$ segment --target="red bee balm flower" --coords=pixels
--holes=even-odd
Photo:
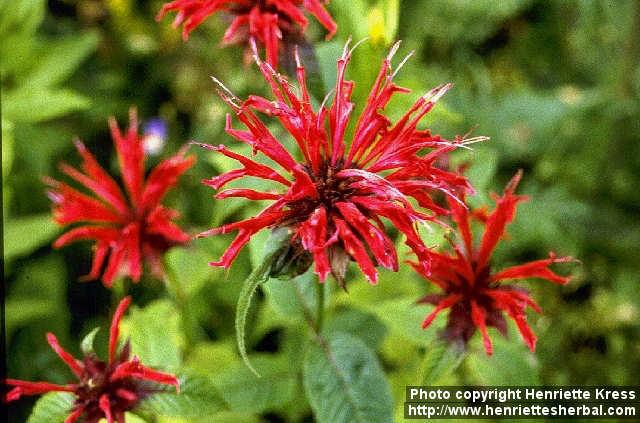
[[[160,20],[169,12],[178,11],[173,23],[176,27],[183,24],[183,39],[187,39],[190,32],[198,26],[207,18],[216,12],[223,11],[227,12],[234,16],[233,20],[226,32],[223,39],[224,43],[229,43],[237,39],[247,41],[250,37],[256,39],[266,47],[267,59],[272,66],[277,67],[279,47],[279,43],[283,38],[283,34],[297,34],[304,31],[309,23],[305,15],[305,10],[315,16],[322,25],[329,31],[328,39],[334,34],[337,28],[335,23],[320,0],[177,0],[164,4],[156,19]]]
[[[125,297],[118,306],[111,322],[109,345],[109,357],[107,362],[101,361],[94,353],[88,353],[81,361],[75,358],[61,347],[52,332],[47,334],[48,341],[52,348],[69,367],[79,381],[65,385],[59,385],[46,382],[30,382],[12,379],[8,379],[4,382],[13,388],[6,395],[5,401],[14,401],[25,395],[37,395],[53,391],[70,392],[76,396],[75,403],[64,423],[73,423],[84,415],[84,423],[96,423],[103,417],[110,423],[125,423],[125,411],[132,410],[141,399],[160,391],[147,381],[173,386],[179,392],[179,380],[173,375],[160,372],[143,366],[136,357],[130,358],[130,346],[128,340],[118,352],[119,323],[131,300],[130,297]]]
[[[199,236],[205,236],[238,231],[238,235],[220,260],[210,264],[228,268],[241,249],[257,231],[269,227],[288,227],[292,234],[292,244],[297,252],[306,252],[315,260],[315,272],[323,282],[331,270],[340,282],[349,256],[355,260],[371,283],[378,282],[374,262],[396,272],[398,263],[395,246],[386,233],[380,218],[384,217],[406,236],[407,244],[420,256],[424,256],[425,246],[416,232],[415,223],[433,219],[433,215],[426,215],[415,210],[408,198],[413,197],[418,204],[437,213],[445,212],[430,199],[430,192],[437,190],[451,193],[454,189],[471,190],[464,177],[435,167],[435,160],[458,146],[424,130],[415,129],[418,123],[450,86],[444,84],[421,97],[394,125],[381,112],[395,92],[409,92],[392,82],[393,75],[390,61],[398,45],[384,61],[364,108],[355,125],[350,144],[346,138],[346,131],[354,106],[350,99],[354,84],[345,80],[345,69],[352,55],[347,46],[338,61],[338,74],[332,103],[325,99],[317,113],[313,110],[305,82],[305,70],[296,56],[299,95],[294,92],[285,77],[276,73],[267,63],[256,60],[275,97],[273,101],[253,95],[242,102],[221,85],[220,95],[233,109],[248,131],[231,128],[231,117],[227,116],[226,132],[235,138],[252,146],[254,150],[262,153],[282,168],[285,173],[230,151],[224,146],[203,146],[238,161],[243,167],[202,182],[217,189],[238,178],[249,176],[274,181],[284,188],[279,192],[260,192],[250,189],[234,188],[218,192],[217,198],[242,197],[252,200],[274,200],[272,204],[255,217],[209,230]],[[274,137],[255,112],[276,117],[296,142],[303,160],[298,162],[278,139]],[[418,156],[417,152],[432,149],[425,155]]]
[[[171,221],[178,216],[177,212],[159,204],[163,197],[176,183],[180,175],[193,165],[194,157],[184,157],[184,150],[162,162],[152,170],[145,183],[144,174],[144,152],[142,138],[138,135],[136,114],[133,108],[130,114],[130,128],[123,135],[112,117],[109,122],[128,198],[123,193],[119,186],[98,163],[82,142],[76,140],[76,146],[83,160],[82,172],[66,164],[60,165],[63,172],[83,185],[95,195],[89,196],[49,177],[44,180],[53,188],[48,193],[53,203],[54,220],[61,225],[83,223],[59,237],[53,245],[56,249],[75,241],[89,239],[96,241],[91,272],[82,279],[98,279],[102,270],[103,264],[107,262],[102,278],[104,285],[110,287],[119,272],[128,274],[135,283],[141,278],[143,258],[150,263],[155,273],[161,273],[160,255],[170,247],[187,242],[191,238]]]
[[[492,354],[492,345],[487,330],[487,326],[493,326],[505,336],[507,331],[506,324],[502,312],[506,312],[515,322],[525,342],[531,350],[535,350],[536,337],[531,330],[526,321],[525,309],[529,306],[539,313],[541,309],[529,296],[525,290],[501,284],[502,280],[532,278],[542,278],[558,284],[567,284],[571,278],[560,276],[549,269],[550,264],[573,261],[570,257],[558,258],[551,252],[549,258],[507,268],[497,273],[492,273],[489,259],[500,239],[504,235],[506,225],[514,219],[517,203],[528,198],[514,194],[522,174],[518,172],[508,184],[502,197],[493,196],[496,202],[496,208],[488,215],[484,210],[469,214],[468,209],[454,201],[449,201],[453,219],[457,226],[462,243],[453,245],[454,254],[430,252],[430,260],[426,267],[423,263],[412,263],[416,270],[443,290],[443,294],[427,295],[418,302],[437,306],[423,321],[422,327],[427,328],[438,314],[447,308],[451,309],[444,334],[445,338],[454,342],[467,343],[478,327],[481,332],[487,354]],[[470,223],[471,214],[484,222],[485,230],[478,249],[474,249]]]

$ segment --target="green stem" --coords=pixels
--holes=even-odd
[[[324,316],[325,291],[325,284],[317,282],[317,300],[316,323],[316,331],[319,335],[322,331]]]

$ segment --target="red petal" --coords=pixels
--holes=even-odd
[[[458,302],[463,298],[461,294],[450,294],[442,299],[437,305],[433,311],[425,318],[422,324],[422,328],[425,329],[430,325],[431,325],[433,321],[440,312],[445,309],[451,307]]]
[[[116,355],[116,352],[119,335],[119,325],[122,318],[131,301],[131,296],[126,296],[128,297],[123,298],[118,305],[113,317],[110,328],[109,345],[109,364],[113,363]]]
[[[169,189],[175,186],[179,177],[195,164],[195,156],[184,157],[183,150],[174,156],[163,161],[154,168],[147,179],[142,198],[142,202],[143,206],[146,210],[150,210],[157,206]]]
[[[79,226],[68,231],[59,237],[53,244],[54,248],[61,248],[73,242],[81,240],[97,240],[95,241],[108,244],[113,241],[119,238],[120,232],[118,229],[100,226]]]
[[[320,282],[324,282],[331,269],[327,253],[327,214],[324,207],[317,207],[307,220],[300,224],[298,231],[303,247],[313,255],[315,264],[315,273],[318,275]]]
[[[99,399],[99,408],[102,410],[107,421],[107,423],[114,423],[111,408],[109,396],[106,394],[102,394]]]
[[[509,267],[492,276],[493,281],[512,279],[535,278],[540,278],[548,280],[552,282],[564,285],[570,281],[571,277],[563,277],[553,272],[553,271],[547,267],[554,263],[561,263],[574,261],[574,259],[570,257],[565,257],[557,258],[554,253],[550,253],[549,258],[535,261],[520,265]]]
[[[473,300],[471,300],[471,314],[472,320],[475,326],[478,327],[482,335],[484,347],[487,355],[492,355],[493,349],[490,337],[489,337],[486,325],[486,318],[485,311]]]
[[[66,351],[60,346],[58,341],[54,334],[49,332],[46,336],[49,344],[56,353],[68,366],[75,375],[79,378],[81,378],[84,372],[84,368],[83,364]]]
[[[81,406],[72,411],[72,413],[65,419],[64,423],[75,423],[81,417],[84,412],[84,407]]]
[[[516,205],[527,197],[514,195],[514,192],[522,175],[520,170],[511,180],[505,189],[503,196],[498,198],[496,207],[492,213],[488,216],[477,259],[477,268],[483,268],[487,263],[497,244],[504,233],[506,225],[510,223],[515,216]]]
[[[162,384],[173,385],[179,394],[180,384],[178,379],[174,375],[157,371],[146,367],[140,363],[136,356],[131,361],[119,364],[111,375],[110,380],[113,381],[130,377],[147,380]]]
[[[127,132],[123,135],[120,130],[116,121],[113,117],[109,119],[109,124],[112,136],[116,149],[124,184],[130,196],[132,202],[134,206],[140,206],[144,181],[144,150],[142,140],[137,131],[137,114],[134,108],[131,108],[129,114],[130,124]]]
[[[9,386],[15,386],[5,395],[5,402],[14,401],[20,399],[24,395],[30,396],[31,395],[37,395],[54,391],[59,392],[74,392],[74,387],[71,385],[61,385],[44,382],[31,382],[14,379],[5,379],[5,384]]]
[[[371,284],[376,284],[378,276],[377,272],[368,254],[361,241],[356,237],[343,220],[336,217],[332,217],[338,231],[339,237],[343,244],[345,250],[357,263]]]
[[[49,180],[49,184],[54,184],[54,189],[48,193],[54,204],[54,218],[56,222],[62,225],[79,222],[96,222],[119,223],[123,219],[120,215],[103,203],[76,190],[65,184],[53,180]]]
[[[398,262],[395,247],[391,241],[385,234],[385,233],[370,223],[367,219],[353,203],[339,202],[335,204],[338,209],[344,218],[352,227],[356,229],[361,236],[367,243],[378,263],[386,268],[394,271],[398,271]]]

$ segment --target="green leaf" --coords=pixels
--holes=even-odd
[[[6,300],[5,307],[6,325],[5,327],[7,336],[10,336],[16,328],[23,326],[34,320],[41,319],[48,316],[52,316],[56,314],[56,304],[49,299],[19,298],[11,298]]]
[[[178,367],[181,363],[181,346],[183,342],[180,326],[179,315],[173,303],[168,300],[158,300],[141,309],[133,307],[121,324],[122,332],[130,337],[132,352],[140,358],[141,362],[148,366],[158,368],[167,368]]]
[[[90,32],[67,38],[61,41],[55,43],[51,43],[45,54],[41,56],[32,72],[24,76],[23,80],[28,83],[28,87],[50,87],[67,79],[78,67],[85,58],[94,51],[99,40],[97,33],[93,32]]]
[[[48,243],[55,235],[59,230],[49,214],[43,214],[16,218],[9,218],[5,217],[4,230],[4,256],[5,260],[10,260],[18,256],[26,255],[38,248]]]
[[[246,350],[245,337],[245,331],[246,321],[250,306],[252,297],[258,286],[268,280],[272,265],[282,250],[285,245],[289,242],[290,236],[287,229],[280,229],[272,231],[272,235],[269,239],[264,248],[265,253],[262,263],[256,267],[246,280],[240,292],[236,310],[236,317],[235,321],[236,337],[239,351],[243,360],[249,369],[257,376],[260,376],[250,363]]]
[[[100,329],[100,327],[96,327],[89,333],[85,336],[81,342],[81,350],[85,355],[89,355],[93,353],[94,353],[94,343],[95,337],[98,332]]]
[[[44,18],[45,12],[45,0],[26,0],[18,1],[4,0],[0,2],[0,35],[3,36],[17,30],[27,33],[33,33],[40,24]]]
[[[32,123],[39,122],[56,118],[77,110],[88,108],[90,104],[89,99],[70,90],[64,89],[51,90],[45,89],[29,89],[27,90],[14,90],[6,94],[2,101],[2,111],[6,118],[15,122],[28,122]]]
[[[449,375],[458,368],[465,356],[465,350],[459,346],[450,344],[442,341],[438,341],[431,344],[426,350],[422,365],[422,385],[431,386],[442,385],[442,381]]]
[[[253,357],[253,365],[262,376],[257,380],[253,373],[242,364],[237,364],[230,366],[215,374],[213,381],[219,389],[232,411],[241,412],[262,413],[284,407],[292,401],[296,392],[297,382],[297,374],[290,369],[290,363],[280,355],[265,355]]]
[[[73,394],[66,392],[52,392],[44,395],[38,399],[26,423],[62,423],[69,414],[73,406],[75,398]]]
[[[172,387],[162,392],[151,395],[139,403],[133,411],[144,415],[174,417],[200,417],[209,415],[226,409],[227,407],[218,390],[211,380],[194,372],[188,371],[179,375],[180,385],[180,392],[176,394]]]
[[[283,280],[272,278],[263,287],[265,294],[270,305],[277,314],[291,321],[304,321],[306,313],[310,310],[315,310],[317,301],[315,284],[318,283],[315,274],[311,268],[307,272],[290,280]]]
[[[359,339],[347,334],[337,332],[327,339],[321,337],[318,344],[313,344],[305,357],[303,375],[305,389],[316,418],[319,423],[364,422],[391,422],[393,414],[393,404],[389,386],[375,354]]]
[[[374,314],[355,309],[338,309],[331,317],[324,329],[324,333],[337,332],[345,332],[357,337],[365,343],[370,348],[374,350],[378,348],[382,342],[387,332],[386,328]]]

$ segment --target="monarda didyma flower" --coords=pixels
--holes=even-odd
[[[505,228],[514,218],[517,204],[527,198],[514,194],[522,173],[518,172],[508,184],[502,197],[494,196],[496,207],[490,214],[480,211],[473,213],[455,201],[449,201],[453,219],[457,226],[461,242],[453,245],[453,253],[429,252],[430,260],[426,263],[412,263],[414,268],[427,279],[442,289],[443,293],[428,295],[421,299],[418,303],[435,305],[435,309],[424,320],[422,327],[427,328],[439,313],[450,308],[448,319],[443,335],[449,342],[466,344],[478,328],[481,332],[486,353],[492,354],[492,344],[487,331],[488,326],[495,327],[501,334],[506,335],[507,329],[503,311],[514,320],[525,342],[531,351],[535,350],[536,337],[526,321],[526,308],[530,307],[540,314],[540,309],[524,289],[501,283],[506,280],[533,278],[542,278],[561,285],[568,283],[571,278],[558,275],[549,268],[551,264],[573,261],[570,257],[557,258],[552,252],[548,258],[510,267],[496,273],[491,270],[490,257],[505,232]],[[474,247],[470,219],[473,215],[483,222],[485,228],[479,247]]]
[[[157,20],[162,19],[168,12],[178,12],[172,25],[177,26],[183,24],[183,39],[187,39],[190,32],[198,26],[206,19],[213,14],[222,11],[226,12],[233,16],[233,20],[226,32],[223,39],[226,44],[236,41],[248,42],[249,38],[254,38],[265,46],[267,59],[273,67],[277,69],[280,42],[286,37],[292,36],[296,38],[304,32],[308,24],[305,12],[311,13],[329,32],[327,39],[334,34],[337,28],[335,23],[323,5],[322,0],[175,0],[164,5],[158,15]]]
[[[145,179],[143,138],[138,135],[136,112],[132,109],[130,113],[130,128],[123,135],[112,117],[109,122],[127,195],[125,196],[117,183],[98,163],[95,158],[80,141],[76,141],[76,147],[82,158],[82,172],[66,164],[61,164],[61,170],[94,194],[89,196],[59,181],[49,178],[44,179],[51,187],[48,193],[53,203],[54,218],[60,225],[81,224],[59,237],[53,246],[59,248],[77,240],[96,240],[91,272],[82,279],[92,280],[102,276],[103,283],[109,288],[119,274],[129,275],[134,282],[139,281],[142,273],[142,264],[145,259],[156,274],[162,274],[161,254],[169,248],[186,242],[191,238],[172,222],[179,215],[176,211],[165,207],[160,204],[164,196],[177,183],[178,177],[193,165],[195,157],[185,157],[184,150],[158,164]]]
[[[31,382],[12,379],[6,379],[5,384],[13,388],[6,394],[5,401],[16,401],[24,395],[38,395],[49,392],[69,392],[75,394],[75,401],[64,423],[74,423],[82,417],[84,423],[96,423],[105,417],[108,423],[125,423],[125,412],[134,408],[140,400],[164,390],[153,383],[171,385],[179,392],[180,383],[174,375],[153,370],[141,364],[137,357],[130,358],[130,345],[128,340],[118,351],[119,323],[131,301],[130,297],[126,297],[118,305],[110,327],[108,362],[101,361],[93,352],[86,353],[82,360],[78,360],[62,348],[52,333],[47,333],[47,339],[52,348],[79,380],[75,383],[61,385],[44,382]]]
[[[350,99],[354,86],[353,82],[345,80],[345,70],[352,54],[347,45],[337,64],[337,78],[332,101],[325,99],[318,112],[313,110],[305,81],[305,70],[296,57],[299,93],[294,92],[287,79],[274,71],[270,65],[256,58],[261,71],[273,91],[274,101],[253,95],[243,102],[221,85],[220,94],[231,107],[247,130],[234,129],[231,125],[231,116],[227,116],[226,132],[235,138],[252,146],[254,151],[262,153],[280,167],[264,165],[229,150],[224,146],[203,145],[239,162],[242,167],[202,182],[218,190],[231,181],[248,176],[272,181],[280,185],[280,191],[260,192],[251,189],[233,188],[218,192],[217,198],[242,197],[252,200],[273,200],[272,204],[255,217],[209,230],[199,236],[207,236],[238,231],[237,236],[220,260],[210,264],[228,268],[241,249],[255,233],[264,228],[288,228],[291,233],[291,244],[294,251],[313,259],[316,273],[323,282],[331,271],[341,284],[349,258],[355,260],[371,284],[377,282],[376,264],[395,271],[398,267],[397,252],[380,219],[385,218],[406,237],[406,242],[418,256],[426,258],[426,248],[416,230],[416,223],[434,219],[435,214],[447,213],[432,200],[431,194],[439,191],[452,196],[454,191],[472,191],[465,178],[437,167],[436,160],[461,145],[464,141],[449,142],[425,130],[416,129],[418,124],[451,85],[441,85],[423,96],[394,124],[381,113],[395,93],[409,91],[394,84],[391,59],[398,47],[397,43],[382,65],[364,108],[354,125],[352,139],[347,138],[347,129],[354,107]],[[296,142],[302,161],[298,161],[267,128],[255,112],[275,117]],[[431,212],[425,214],[415,209],[409,198]]]

